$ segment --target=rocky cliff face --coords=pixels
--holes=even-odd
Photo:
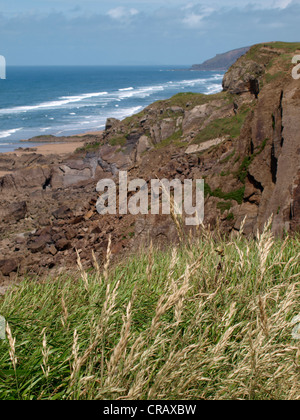
[[[45,157],[32,153],[20,159],[15,154],[0,156],[0,171],[9,170],[10,174],[0,178],[0,272],[3,279],[9,279],[19,273],[43,273],[75,266],[77,248],[87,266],[92,260],[92,250],[100,261],[106,248],[108,235],[112,235],[114,256],[133,250],[152,239],[158,243],[169,243],[177,239],[176,229],[169,216],[134,216],[130,215],[100,216],[96,211],[97,194],[95,188],[98,181],[104,178],[117,179],[119,170],[127,170],[130,178],[141,178],[148,181],[154,177],[174,179],[205,179],[205,224],[213,227],[218,223],[224,232],[238,232],[246,215],[245,233],[255,235],[272,213],[274,218],[273,231],[280,236],[286,231],[295,232],[300,230],[300,81],[292,78],[292,58],[300,49],[300,44],[271,43],[253,47],[232,66],[224,77],[223,85],[224,91],[216,95],[180,94],[166,101],[156,102],[140,113],[123,121],[109,119],[104,133],[93,139],[85,148],[66,158]]]

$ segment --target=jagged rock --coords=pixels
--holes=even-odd
[[[9,258],[10,259],[6,259],[0,260],[0,271],[4,276],[8,276],[12,273],[17,271],[18,267],[18,263],[15,259]]]
[[[120,124],[120,120],[113,118],[108,118],[106,122],[105,131],[108,131],[114,128]]]
[[[73,214],[68,206],[62,206],[56,210],[52,212],[52,214],[55,218],[56,219],[66,219],[72,217]]]
[[[136,159],[139,160],[141,159],[142,154],[146,152],[152,148],[153,147],[149,138],[149,137],[145,136],[141,136],[138,142],[136,150]]]
[[[4,221],[5,222],[17,222],[25,218],[27,211],[27,204],[24,200],[20,202],[14,203],[8,205],[3,208],[0,207],[0,220]]]
[[[70,242],[66,239],[62,238],[63,239],[59,239],[55,244],[56,249],[59,251],[64,251],[71,248],[72,246]]]
[[[176,130],[176,122],[177,121],[172,118],[166,118],[153,125],[150,130],[151,137],[154,143],[157,144],[164,140],[165,140],[174,134]]]
[[[248,203],[244,203],[236,210],[238,211],[233,213],[236,215],[236,219],[235,223],[234,228],[239,231],[244,220],[246,216],[246,219],[244,224],[243,233],[246,235],[255,235],[256,233],[253,228],[256,224],[256,222],[258,214],[258,207],[254,204]]]
[[[225,76],[224,87],[228,91],[212,96],[181,94],[176,107],[176,97],[150,105],[142,113],[123,121],[114,120],[108,121],[107,130],[101,137],[101,145],[90,152],[81,151],[71,156],[45,158],[29,152],[25,159],[14,154],[0,158],[0,170],[12,172],[0,179],[0,253],[4,272],[35,273],[43,274],[55,267],[56,272],[76,265],[76,249],[81,250],[84,265],[88,268],[93,249],[101,262],[105,258],[108,236],[112,235],[112,248],[117,257],[131,248],[138,249],[151,239],[158,244],[175,243],[179,237],[170,216],[99,215],[95,208],[98,197],[95,186],[100,179],[110,178],[117,182],[119,170],[128,170],[128,180],[141,178],[149,182],[155,177],[181,180],[206,178],[205,223],[214,228],[219,222],[221,231],[228,233],[239,230],[243,219],[247,215],[244,231],[254,236],[273,212],[274,218],[273,230],[280,235],[285,229],[290,232],[299,231],[300,219],[299,115],[300,95],[299,81],[294,81],[287,71],[288,53],[284,51],[274,54],[273,49],[261,46],[258,65],[253,65],[257,47],[241,58]],[[201,143],[201,131],[205,130],[205,141]],[[207,140],[209,132],[211,128],[212,139]],[[16,208],[10,208],[11,203],[17,204]],[[271,76],[265,77],[265,68]],[[191,144],[195,140],[201,144]],[[164,138],[170,141],[161,143]]]
[[[244,56],[235,63],[225,75],[223,79],[223,89],[230,92],[232,94],[241,94],[246,92],[250,92],[256,96],[258,95],[259,91],[259,79],[263,74],[265,70],[262,65],[248,59],[245,63]]]
[[[192,109],[188,111],[185,111],[185,113],[182,125],[184,133],[185,132],[186,132],[193,127],[201,125],[201,124],[205,118],[206,118],[211,114],[212,110],[212,106],[209,104],[204,104],[202,105],[196,106]]]
[[[49,234],[45,234],[36,238],[35,240],[28,243],[28,249],[33,253],[35,253],[40,252],[44,250],[47,244],[51,243],[51,237]]]
[[[222,143],[227,140],[227,137],[221,137],[223,138],[218,138],[210,140],[209,140],[198,145],[198,144],[191,145],[186,149],[185,153],[188,154],[192,154],[201,152],[209,149]]]
[[[57,250],[54,245],[52,245],[48,247],[48,251],[51,255],[55,256],[57,254]]]

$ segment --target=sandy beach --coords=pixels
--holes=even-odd
[[[44,144],[37,146],[33,146],[32,148],[32,152],[44,155],[49,155],[54,154],[59,155],[63,155],[72,153],[77,149],[83,146],[84,146],[85,142],[71,142],[69,143],[56,143]],[[19,155],[26,154],[30,153],[29,149],[28,151],[17,150],[12,153]],[[10,151],[8,154],[11,153]]]
[[[55,155],[63,157],[63,156],[68,155],[75,152],[75,150],[79,148],[84,146],[85,142],[83,140],[82,142],[76,141],[78,142],[62,143],[54,143],[44,144],[37,146],[32,146],[32,148],[28,148],[25,150],[16,150],[13,152],[7,152],[2,155],[14,155],[20,157],[23,155],[27,155],[33,153],[44,155],[44,156]],[[10,171],[0,171],[0,178],[10,173]]]

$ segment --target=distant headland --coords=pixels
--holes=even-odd
[[[244,48],[235,49],[222,54],[218,54],[213,58],[207,60],[201,64],[195,64],[191,67],[190,71],[225,71],[229,69],[236,61],[239,58],[246,53],[247,53],[250,47],[242,47]]]

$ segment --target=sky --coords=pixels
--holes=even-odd
[[[300,0],[264,0],[260,2],[249,0],[204,0],[200,1],[164,0],[14,0],[0,0],[0,55],[6,56],[7,65],[186,65],[197,64],[220,53],[261,42],[274,41],[300,41],[299,27],[300,9]]]

